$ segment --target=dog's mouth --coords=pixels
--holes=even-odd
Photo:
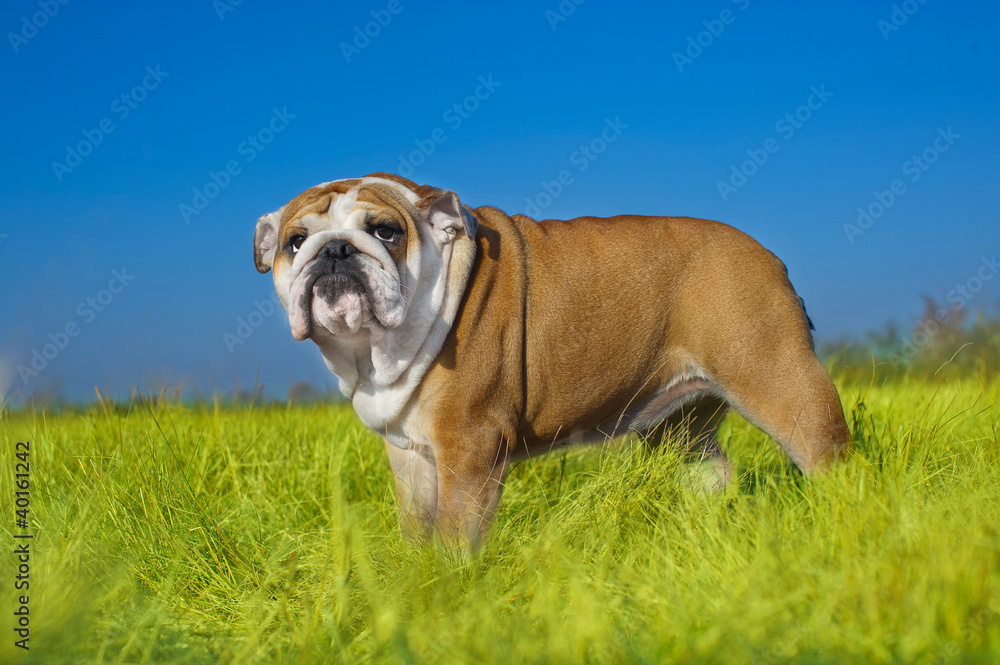
[[[301,341],[323,332],[337,336],[360,333],[364,328],[370,330],[397,326],[402,321],[402,300],[398,287],[374,259],[359,254],[347,259],[333,262],[322,260],[315,261],[301,272],[292,285],[289,301],[291,331],[295,339]]]
[[[375,317],[365,285],[354,275],[333,272],[319,277],[312,288],[312,317],[314,324],[318,324],[335,334],[347,332],[356,333],[365,325],[370,325]]]

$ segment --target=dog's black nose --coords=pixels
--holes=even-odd
[[[348,241],[341,239],[335,239],[327,243],[320,252],[320,256],[334,261],[345,259],[354,254],[358,253],[358,249]]]

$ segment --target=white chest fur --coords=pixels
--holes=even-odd
[[[409,449],[426,442],[426,438],[419,429],[419,410],[417,402],[413,395],[416,386],[406,386],[394,385],[390,387],[367,386],[358,388],[353,395],[353,405],[360,419],[366,426],[384,436],[391,445],[403,449]]]

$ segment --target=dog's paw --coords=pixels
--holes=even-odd
[[[697,460],[683,464],[680,468],[681,479],[682,485],[691,491],[712,494],[722,492],[730,483],[734,475],[730,463],[726,457],[719,455]]]

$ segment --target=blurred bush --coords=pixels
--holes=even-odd
[[[889,321],[881,330],[870,331],[860,338],[841,338],[820,342],[817,352],[837,377],[848,379],[869,380],[875,378],[891,378],[912,375],[922,377],[951,373],[967,376],[995,376],[1000,369],[1000,316],[981,311],[974,313],[939,303],[932,297],[924,296],[924,311],[914,326],[908,329]]]

